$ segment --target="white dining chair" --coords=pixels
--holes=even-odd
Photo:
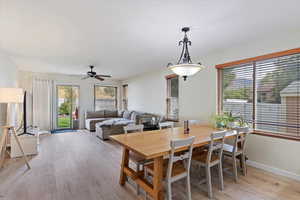
[[[215,132],[211,134],[210,139],[210,141],[208,149],[204,149],[200,152],[194,152],[192,159],[195,164],[206,169],[206,180],[200,181],[200,184],[206,182],[208,190],[208,194],[209,198],[212,198],[212,189],[211,172],[211,168],[218,165],[218,169],[220,185],[220,190],[223,190],[224,187],[223,178],[222,159],[223,149],[225,138],[227,131],[218,131],[220,132]]]
[[[190,173],[191,162],[193,150],[193,144],[195,140],[195,136],[192,136],[187,138],[181,139],[171,140],[170,143],[171,150],[169,155],[169,159],[164,160],[163,173],[164,179],[166,183],[167,187],[167,194],[168,200],[172,200],[172,183],[182,179],[186,179],[187,200],[192,200],[191,196]],[[149,174],[153,176],[154,168],[154,166],[152,162],[151,164],[149,164],[145,165],[145,172],[146,176]],[[176,152],[176,150],[184,147],[188,147],[188,151],[186,151]]]
[[[139,173],[143,170],[144,166],[144,164],[152,161],[144,159],[143,157],[136,153],[132,152],[130,152],[129,156],[129,160],[136,164],[136,169],[137,173]],[[144,128],[144,125],[135,125],[132,124],[125,126],[124,129],[125,134],[134,133],[138,132],[142,133]],[[140,188],[138,184],[136,186],[137,195],[141,194],[140,193]]]
[[[173,130],[175,123],[173,122],[160,122],[159,125],[159,129],[161,130],[167,128],[172,128]]]
[[[224,156],[231,157],[232,161],[233,168],[233,172],[234,178],[236,182],[238,181],[237,162],[237,156],[238,158],[239,156],[242,167],[243,175],[246,176],[246,170],[247,172],[246,165],[246,157],[245,153],[246,141],[247,136],[249,133],[249,128],[247,127],[237,127],[232,129],[236,131],[236,135],[234,136],[234,140],[233,145],[228,144],[224,144]]]

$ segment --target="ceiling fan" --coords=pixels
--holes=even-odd
[[[100,74],[96,75],[98,74],[94,71],[93,70],[94,66],[88,66],[90,67],[90,71],[87,72],[87,75],[82,78],[82,80],[89,78],[94,78],[98,80],[102,81],[106,80],[103,78],[109,78],[112,76],[110,75],[102,75]]]

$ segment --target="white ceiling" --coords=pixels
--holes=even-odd
[[[80,74],[85,72],[89,63],[97,66],[96,72],[112,74],[114,78],[121,79],[156,69],[163,69],[168,62],[176,62],[180,50],[177,46],[177,42],[183,37],[179,29],[183,26],[192,26],[190,37],[193,43],[191,54],[195,61],[208,53],[221,50],[256,38],[266,37],[267,34],[295,29],[299,29],[300,10],[300,0],[189,0],[100,0],[0,0],[0,46],[2,50],[10,55],[20,69],[41,72],[52,72],[72,74]]]

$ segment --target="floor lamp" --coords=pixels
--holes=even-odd
[[[19,140],[17,136],[16,130],[14,126],[14,122],[12,122],[12,107],[10,107],[14,104],[19,104],[23,103],[23,98],[24,94],[23,89],[19,88],[0,88],[0,103],[6,103],[7,105],[7,117],[6,124],[5,126],[1,126],[0,128],[4,130],[1,136],[0,143],[0,155],[1,153],[0,160],[0,168],[2,168],[4,163],[7,144],[9,134],[10,132],[14,136],[18,146],[21,152],[28,169],[30,169],[30,166],[27,160],[26,156]]]

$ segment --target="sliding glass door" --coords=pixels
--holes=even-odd
[[[56,119],[57,123],[56,122],[57,129],[78,129],[78,125],[79,121],[78,119],[79,113],[78,115],[79,109],[79,86],[69,85],[57,85],[57,115]]]

